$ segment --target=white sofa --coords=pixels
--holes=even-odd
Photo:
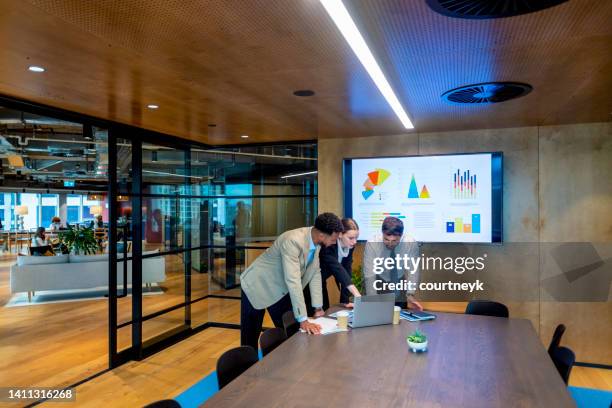
[[[32,293],[36,291],[82,289],[108,287],[108,254],[102,255],[70,255],[48,256],[19,256],[16,264],[10,266],[10,285],[11,293],[28,292],[28,297],[30,301]],[[142,260],[142,283],[148,286],[152,283],[164,282],[166,278],[165,269],[165,257],[146,258]],[[119,288],[123,285],[123,263],[120,254],[117,266],[117,284]],[[131,285],[132,277],[132,260],[127,261],[127,283]],[[158,251],[143,252],[143,255],[158,252]]]

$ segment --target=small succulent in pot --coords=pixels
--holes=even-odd
[[[425,334],[421,332],[417,329],[410,335],[406,338],[409,348],[414,352],[422,352],[427,350],[427,338]]]

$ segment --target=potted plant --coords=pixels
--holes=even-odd
[[[422,352],[427,351],[427,338],[425,334],[421,332],[417,328],[412,334],[408,336],[406,340],[410,349],[414,352]]]
[[[70,225],[67,230],[62,235],[62,241],[67,246],[71,253],[78,255],[85,254],[83,255],[91,254],[95,254],[99,247],[98,242],[96,241],[93,228],[89,227],[83,228],[74,228]]]
[[[362,269],[361,267],[357,267],[353,268],[351,279],[353,284],[360,292],[361,293],[365,293],[366,290],[365,290],[363,278]]]

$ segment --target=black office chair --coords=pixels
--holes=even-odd
[[[219,390],[228,384],[258,361],[258,354],[251,346],[241,346],[227,351],[217,360],[217,373]]]
[[[176,401],[172,399],[164,399],[166,400],[162,400],[156,401],[145,406],[142,408],[181,408],[181,405]]]
[[[296,320],[293,311],[286,311],[282,316],[283,327],[284,327],[287,339],[299,331],[299,324]]]
[[[575,361],[575,356],[574,352],[570,349],[566,347],[557,347],[553,352],[551,356],[554,364],[566,385],[568,384],[569,379],[571,371]]]
[[[551,342],[548,349],[548,352],[552,359],[553,355],[553,352],[557,349],[559,348],[561,339],[566,329],[566,328],[563,324],[559,324],[556,328],[552,337]]]
[[[504,304],[492,301],[482,300],[476,300],[474,301],[470,301],[466,309],[465,314],[478,315],[509,318],[509,313],[508,308]]]
[[[264,331],[259,340],[261,350],[264,357],[271,352],[281,344],[287,339],[284,328],[272,328]]]

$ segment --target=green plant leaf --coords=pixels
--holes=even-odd
[[[61,235],[62,242],[75,254],[94,254],[99,249],[99,245],[95,237],[94,231],[92,227],[76,228],[69,226],[67,231]]]
[[[412,334],[407,337],[407,340],[414,343],[423,343],[427,341],[427,338],[425,334],[421,332],[417,329]]]
[[[364,283],[363,278],[362,270],[361,266],[353,268],[351,279],[354,286],[358,289],[360,293],[365,293]]]

